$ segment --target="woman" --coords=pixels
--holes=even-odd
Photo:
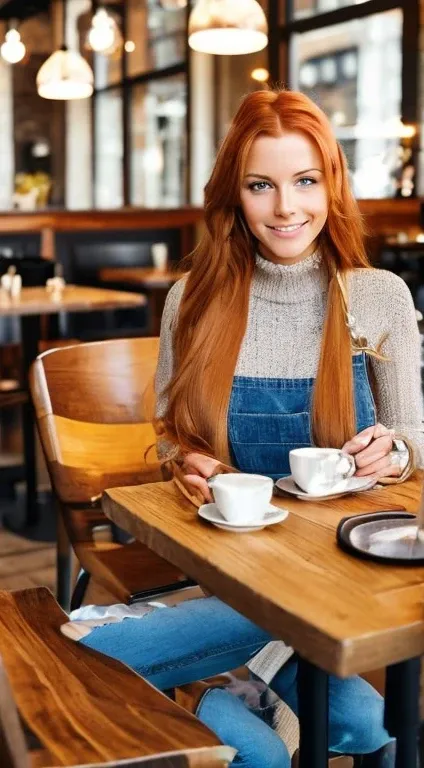
[[[364,249],[360,215],[349,188],[346,162],[324,114],[302,93],[258,91],[244,98],[221,149],[205,193],[206,233],[191,258],[191,273],[169,292],[162,323],[160,356],[156,382],[162,457],[176,460],[188,488],[210,499],[206,480],[223,461],[247,472],[261,473],[276,478],[289,473],[288,450],[303,445],[337,446],[356,456],[357,476],[370,476],[386,483],[403,481],[422,459],[419,338],[412,299],[404,282],[393,274],[370,269]],[[129,620],[93,629],[80,623],[82,643],[121,659],[163,689],[211,676],[253,660],[254,672],[296,711],[296,660],[283,642],[264,649],[271,637],[214,597],[190,601],[171,609],[154,611],[141,620]],[[393,745],[383,727],[383,701],[364,680],[330,678],[330,751],[337,753],[374,753],[374,766],[394,766]],[[249,768],[285,768],[291,764],[285,746],[267,724],[225,690],[213,689],[201,700],[196,714],[225,742],[240,750],[233,763]]]

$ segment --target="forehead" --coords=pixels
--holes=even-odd
[[[255,139],[248,155],[245,172],[263,174],[271,177],[280,176],[292,176],[302,171],[314,168],[324,170],[320,153],[317,147],[306,135],[296,132],[287,132],[277,137],[261,136]]]

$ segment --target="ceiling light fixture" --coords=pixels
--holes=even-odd
[[[2,58],[8,63],[13,64],[17,63],[24,58],[26,51],[25,45],[22,43],[20,34],[16,28],[15,22],[11,22],[11,28],[5,33],[5,40],[1,46],[0,50]]]
[[[159,0],[160,4],[164,10],[178,10],[187,7],[187,0]]]
[[[87,41],[90,48],[97,53],[104,53],[115,47],[119,33],[116,22],[112,15],[104,8],[100,8],[96,12],[92,19],[92,24],[87,36]]]
[[[192,49],[201,52],[219,55],[238,55],[256,52],[266,47],[268,40],[268,26],[264,11],[256,0],[198,0],[190,15],[189,22],[189,44]]]
[[[260,67],[259,67],[252,70],[250,76],[252,79],[258,82],[264,82],[268,81],[269,77],[269,72],[266,68]]]
[[[61,48],[53,53],[44,63],[38,72],[36,80],[38,93],[43,98],[55,100],[74,100],[87,98],[91,96],[93,92],[94,77],[91,67],[78,51],[69,51],[65,43],[66,35],[66,0],[63,0],[63,44]]]

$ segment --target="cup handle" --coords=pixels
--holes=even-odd
[[[354,457],[351,455],[340,451],[340,458],[338,466],[341,470],[342,476],[343,479],[347,479],[351,477],[355,474],[356,468],[356,463]],[[347,461],[349,465],[349,469],[343,472],[341,466]]]

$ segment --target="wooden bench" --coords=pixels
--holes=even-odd
[[[0,760],[1,768],[47,768],[51,766],[114,766],[123,761],[132,768],[213,768],[226,766],[236,753],[232,748],[223,746],[212,732],[193,716],[123,664],[65,638],[60,632],[60,626],[68,619],[46,587],[12,592],[0,591]],[[25,737],[13,701],[14,700],[26,732]],[[27,742],[32,743],[34,750],[27,755]]]

